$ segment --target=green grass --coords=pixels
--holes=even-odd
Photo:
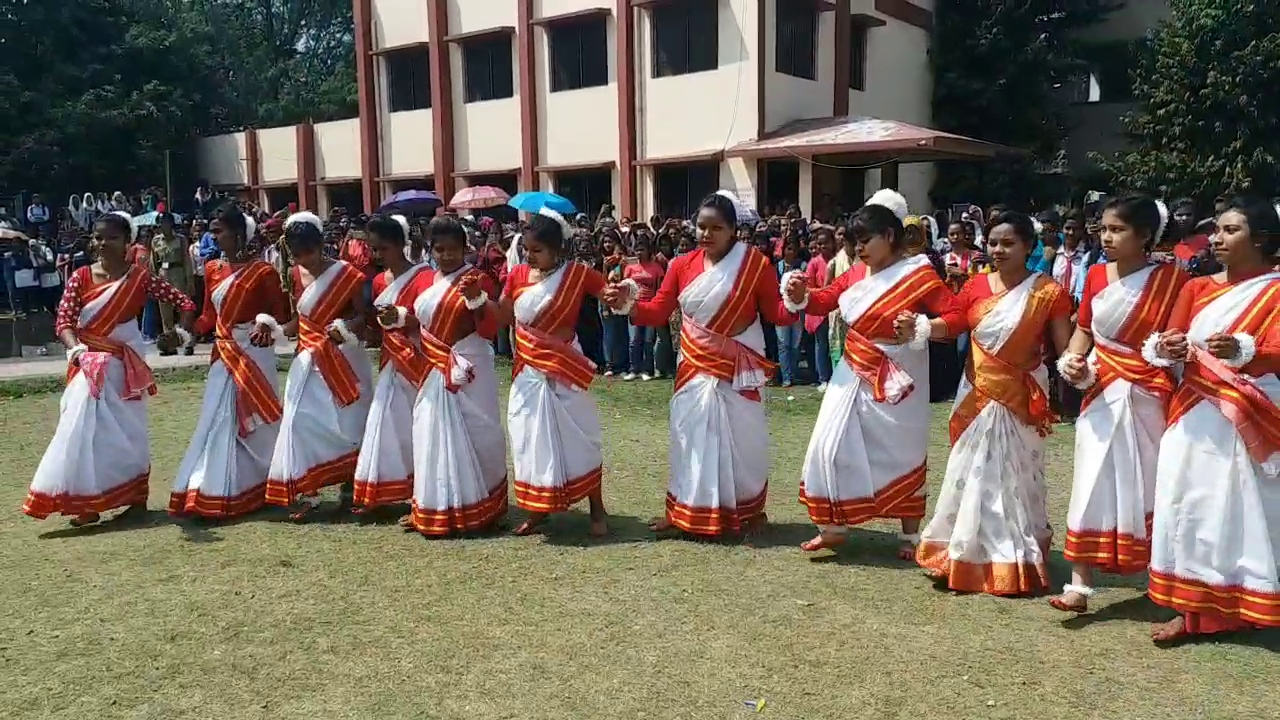
[[[768,400],[774,455],[769,513],[775,525],[755,546],[651,539],[643,522],[662,512],[667,469],[667,384],[601,384],[596,391],[605,432],[605,492],[615,535],[607,543],[588,543],[583,513],[555,518],[546,537],[430,541],[387,525],[324,522],[294,527],[272,511],[229,525],[173,524],[159,511],[196,419],[202,386],[181,372],[170,376],[151,407],[153,460],[152,517],[140,524],[70,532],[62,519],[38,523],[16,512],[57,419],[58,394],[0,391],[0,452],[10,472],[0,491],[0,590],[0,718],[198,720],[373,718],[719,719],[748,716],[742,701],[765,699],[761,716],[777,718],[1104,720],[1276,717],[1276,635],[1269,632],[1159,651],[1148,639],[1148,621],[1166,616],[1141,596],[1142,579],[1117,579],[1095,600],[1096,614],[1071,621],[1039,599],[1015,600],[939,592],[914,566],[895,560],[894,524],[877,522],[852,534],[852,543],[827,562],[813,562],[795,547],[814,532],[797,500],[798,471],[818,403],[812,390],[774,391]],[[1060,426],[1049,446],[1050,511],[1061,534],[1070,482],[1071,429]],[[946,458],[945,407],[938,405],[931,454],[932,496]],[[1061,559],[1054,564],[1056,583],[1066,580]]]

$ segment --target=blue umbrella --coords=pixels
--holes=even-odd
[[[523,192],[517,194],[508,201],[508,205],[520,211],[535,214],[545,206],[565,216],[575,214],[577,210],[571,201],[559,195],[548,192]]]
[[[442,200],[433,192],[424,190],[406,190],[395,193],[387,198],[379,209],[379,213],[400,214],[410,217],[432,216],[437,208],[443,204]]]

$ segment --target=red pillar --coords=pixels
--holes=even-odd
[[[261,196],[261,173],[260,150],[255,128],[246,128],[244,132],[246,172],[246,180],[248,187],[248,199],[255,204],[260,205],[262,201]]]
[[[537,91],[535,75],[535,46],[533,40],[533,0],[518,0],[518,13],[516,38],[519,74],[518,78],[520,99],[521,143],[521,164],[519,187],[520,191],[533,191],[538,189],[536,169],[540,155],[539,150],[537,116]]]
[[[429,32],[429,54],[432,102],[433,146],[433,174],[436,193],[446,204],[454,194],[455,145],[453,109],[452,77],[450,59],[450,49],[444,38],[448,35],[447,0],[427,0],[427,8]]]
[[[379,204],[379,191],[377,178],[380,174],[380,140],[378,130],[378,119],[373,50],[371,0],[353,0],[353,10],[359,114],[359,137],[361,160],[361,177],[364,212],[373,212]]]
[[[318,207],[317,199],[315,143],[314,124],[309,120],[295,126],[296,134],[297,180],[298,185],[297,194],[299,202],[299,209],[315,211]]]
[[[850,0],[835,0],[834,22],[835,44],[835,59],[833,97],[833,116],[840,117],[849,115],[849,102],[852,44],[851,46],[852,21],[850,10]]]
[[[635,27],[635,13],[630,0],[617,0],[615,9],[616,27],[615,63],[617,70],[619,137],[618,166],[619,180],[618,217],[636,217],[637,211],[636,182],[636,118]]]

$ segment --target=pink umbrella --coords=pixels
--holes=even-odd
[[[499,188],[490,186],[473,186],[462,189],[454,195],[449,204],[452,208],[467,209],[477,209],[498,207],[506,204],[510,197],[506,192]]]

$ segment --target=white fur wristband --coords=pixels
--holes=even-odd
[[[640,289],[637,283],[632,278],[626,278],[618,284],[619,288],[625,291],[625,299],[622,305],[618,309],[610,311],[616,315],[621,315],[625,316],[630,314],[639,298]]]
[[[1152,333],[1143,343],[1141,351],[1141,355],[1148,364],[1154,367],[1161,368],[1168,368],[1174,365],[1174,361],[1164,358],[1159,355],[1159,345],[1161,337],[1160,333]]]
[[[194,337],[184,328],[179,326],[174,329],[180,339],[182,347],[190,347],[194,345]]]
[[[339,335],[343,338],[343,344],[353,344],[358,342],[358,338],[348,327],[344,319],[338,318],[333,321],[328,325],[327,330],[331,331],[337,331]]]
[[[88,351],[88,346],[82,343],[78,343],[66,351],[66,355],[68,363],[74,362],[78,357]]]
[[[1069,361],[1078,359],[1084,362],[1085,374],[1081,380],[1074,382],[1068,381],[1073,387],[1079,390],[1085,390],[1095,384],[1097,380],[1096,370],[1090,362],[1088,358],[1078,353],[1072,352],[1065,352],[1058,359],[1056,364],[1059,374],[1065,379],[1067,378],[1066,367]]]
[[[276,339],[283,339],[284,335],[282,327],[274,317],[268,314],[260,313],[254,317],[254,324],[265,326],[272,334]]]
[[[907,346],[914,350],[922,350],[926,348],[931,337],[932,329],[931,319],[921,314],[916,315],[914,332],[912,337]]]
[[[380,317],[378,320],[379,324],[382,328],[391,330],[404,328],[408,313],[408,308],[401,306],[393,306],[397,313],[397,319],[390,324],[384,323]]]
[[[473,299],[465,299],[465,303],[468,310],[475,311],[481,309],[490,300],[487,292],[482,290],[479,296]]]
[[[809,301],[809,291],[806,286],[804,298],[798,303],[792,301],[787,292],[787,287],[793,277],[799,277],[804,280],[804,275],[803,271],[797,270],[792,270],[783,274],[779,287],[784,306],[789,312],[798,314],[805,310]]]
[[[1238,346],[1237,353],[1231,358],[1223,361],[1227,366],[1238,369],[1250,364],[1256,355],[1257,350],[1255,338],[1247,333],[1235,333],[1231,335],[1235,340]]]

